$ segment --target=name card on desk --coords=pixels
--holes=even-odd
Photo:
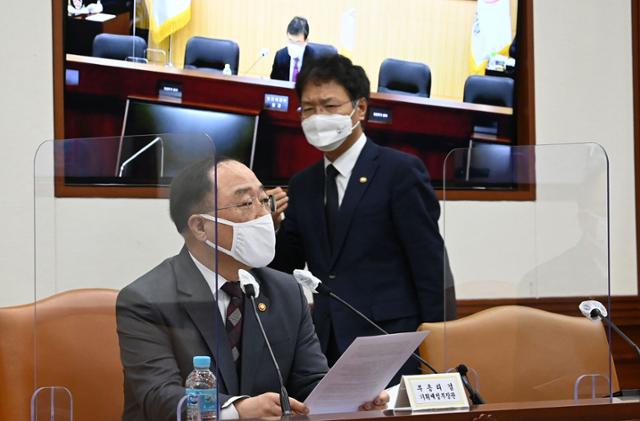
[[[396,403],[396,409],[404,407],[410,408],[414,411],[469,410],[469,403],[459,373],[442,373],[439,374],[403,376],[401,380]]]

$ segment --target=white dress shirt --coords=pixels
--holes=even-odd
[[[228,294],[222,290],[222,286],[228,281],[220,275],[218,273],[218,306],[223,322],[226,320],[226,316],[227,308],[230,303],[230,298]],[[234,405],[231,404],[238,400],[249,397],[248,395],[230,397],[221,408],[220,413],[220,419],[223,420],[236,419],[240,418],[238,413]],[[196,266],[203,276],[211,290],[214,298],[216,297],[215,280],[215,272],[212,271],[200,262],[190,253],[189,254]]]
[[[363,133],[359,139],[347,150],[334,161],[332,163],[325,155],[324,160],[324,165],[325,171],[329,164],[334,166],[338,172],[336,176],[336,182],[338,194],[338,204],[341,205],[351,174],[359,156],[366,143],[366,135]]]

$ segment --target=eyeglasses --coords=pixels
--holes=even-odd
[[[303,119],[310,117],[316,114],[336,114],[338,109],[346,104],[352,102],[354,109],[357,101],[348,100],[339,104],[331,103],[325,105],[313,106],[307,105],[298,107],[296,111],[300,114]]]
[[[254,206],[256,202],[266,210],[271,213],[275,213],[276,209],[276,201],[274,196],[270,195],[262,199],[252,198],[242,203],[234,204],[218,208],[218,211],[227,209],[231,209],[236,208],[240,210],[245,212],[251,210]]]

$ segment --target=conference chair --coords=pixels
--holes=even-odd
[[[316,55],[315,58],[319,58],[338,54],[337,48],[332,45],[328,44],[313,43],[309,42],[308,44],[314,51]]]
[[[514,97],[514,80],[508,77],[490,76],[483,76],[473,75],[468,77],[465,82],[463,100],[464,102],[508,107],[513,107]]]
[[[423,323],[418,330],[429,330],[429,334],[420,346],[420,355],[428,361],[439,371],[443,372],[460,364],[464,364],[479,374],[479,392],[487,403],[574,399],[574,382],[583,374],[596,374],[609,375],[609,349],[605,330],[601,323],[594,323],[585,318],[561,315],[523,306],[497,306],[460,319],[444,323]],[[604,379],[597,378],[599,396],[608,394]],[[618,381],[612,359],[612,390],[618,390]],[[590,390],[591,379],[586,379],[580,389],[583,393]]]
[[[111,421],[121,418],[123,406],[123,370],[120,362],[118,339],[116,331],[115,306],[117,291],[108,289],[79,289],[60,293],[32,304],[0,308],[0,330],[2,337],[0,344],[0,420],[22,420],[28,418],[31,396],[36,388],[46,386],[65,386],[73,394],[74,419]],[[49,395],[44,393],[40,410],[47,407]],[[57,399],[63,395],[56,394]]]
[[[431,81],[431,72],[429,66],[423,63],[400,60],[388,58],[383,61],[380,67],[379,73],[378,92],[399,94],[423,97],[430,97]]]
[[[96,36],[93,41],[93,45],[92,56],[97,57],[121,60],[146,61],[145,57],[147,46],[146,42],[143,38],[136,36],[103,33]]]
[[[235,41],[222,39],[217,39],[195,36],[188,40],[185,51],[184,69],[196,69],[218,73],[222,73],[226,63],[229,64],[233,75],[238,75],[239,55],[239,46]]]

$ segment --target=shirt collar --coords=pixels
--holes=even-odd
[[[360,154],[366,143],[366,136],[363,132],[359,139],[348,149],[334,161],[332,163],[325,155],[324,160],[324,164],[325,170],[331,163],[335,168],[342,176],[350,176],[353,169]]]
[[[204,265],[199,261],[189,252],[189,255],[202,275],[212,291],[216,291],[215,284],[215,272],[211,270]],[[221,289],[222,287],[227,281],[225,278],[218,274],[218,289]]]

